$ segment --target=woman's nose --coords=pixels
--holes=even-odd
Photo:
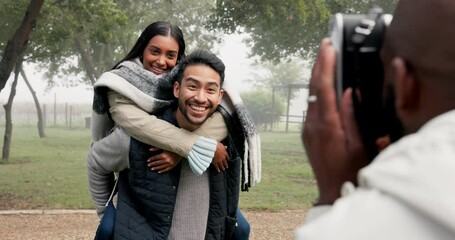
[[[157,63],[161,66],[164,66],[166,64],[165,57],[166,56],[161,56],[157,59]]]

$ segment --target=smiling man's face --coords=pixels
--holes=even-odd
[[[207,118],[211,116],[216,110],[221,101],[224,92],[221,88],[221,79],[219,74],[209,66],[201,64],[187,66],[184,72],[181,83],[175,82],[174,87],[174,95],[178,100],[178,108],[176,112],[176,117],[177,121],[182,128],[193,131],[203,124]]]

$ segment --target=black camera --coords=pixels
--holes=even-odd
[[[344,90],[350,87],[353,89],[353,100],[355,115],[369,159],[373,159],[378,153],[378,148],[376,144],[376,139],[387,135],[385,113],[382,97],[384,70],[380,56],[380,52],[382,45],[385,31],[392,19],[392,15],[388,14],[383,14],[382,9],[374,7],[366,14],[345,14],[337,13],[330,18],[329,25],[329,34],[333,45],[337,51],[335,85],[338,103],[339,103]]]

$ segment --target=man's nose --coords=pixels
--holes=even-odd
[[[202,103],[206,101],[207,100],[206,93],[204,90],[198,90],[196,94],[195,95],[195,100],[196,100],[200,103]]]

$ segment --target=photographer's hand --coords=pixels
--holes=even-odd
[[[328,39],[324,39],[321,43],[320,51],[316,62],[313,67],[312,74],[310,81],[309,94],[313,101],[309,102],[307,115],[302,133],[302,138],[308,157],[316,178],[320,196],[316,205],[331,204],[340,196],[340,189],[342,184],[348,180],[356,184],[357,171],[368,163],[366,154],[364,150],[354,117],[351,96],[352,92],[351,88],[345,91],[340,108],[340,112],[338,111],[336,101],[336,95],[334,87],[334,74],[336,58],[335,50]]]

